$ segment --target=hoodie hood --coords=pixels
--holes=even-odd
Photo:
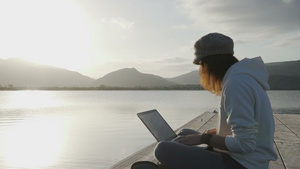
[[[264,63],[261,57],[258,57],[254,58],[250,58],[252,59],[246,58],[236,63],[229,68],[225,75],[223,81],[223,83],[224,85],[229,78],[230,77],[237,74],[246,74],[252,77],[253,78],[266,90],[270,89],[268,82],[269,75],[267,71]]]

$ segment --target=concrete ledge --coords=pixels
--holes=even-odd
[[[300,115],[294,114],[274,114],[275,123],[276,127],[275,126],[274,144],[274,148],[276,149],[278,156],[278,161],[271,161],[270,165],[270,169],[287,169],[285,168],[294,169],[299,169],[300,167],[300,120]],[[129,169],[134,162],[139,161],[150,161],[157,162],[153,155],[153,151],[156,144],[156,142],[126,158],[111,167],[111,169]],[[211,112],[206,112],[202,114],[176,130],[177,132],[183,128],[187,128],[196,130],[202,132],[208,129],[216,128],[217,120],[217,113]]]

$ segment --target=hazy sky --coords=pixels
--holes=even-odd
[[[99,78],[110,72],[123,68],[134,67],[144,73],[149,73],[159,75],[163,77],[173,77],[199,69],[192,64],[193,56],[193,43],[204,35],[211,32],[220,32],[232,37],[235,43],[235,56],[239,59],[246,57],[262,56],[266,63],[273,62],[295,60],[300,60],[300,0],[216,0],[212,1],[202,0],[65,0],[0,0],[0,58],[6,59],[13,57],[18,57],[32,62],[46,64],[73,70],[94,78]]]

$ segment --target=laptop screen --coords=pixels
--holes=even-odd
[[[159,113],[157,110],[149,110],[151,111],[142,112],[137,114],[138,116],[146,126],[156,139],[158,141],[170,140],[176,137],[176,134],[169,125],[163,118]]]

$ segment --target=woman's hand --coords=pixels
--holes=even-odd
[[[207,130],[203,133],[217,134],[217,129],[215,127],[214,129]]]
[[[183,144],[192,146],[201,144],[201,135],[199,134],[194,134],[190,135],[180,136],[173,141],[175,141]]]

